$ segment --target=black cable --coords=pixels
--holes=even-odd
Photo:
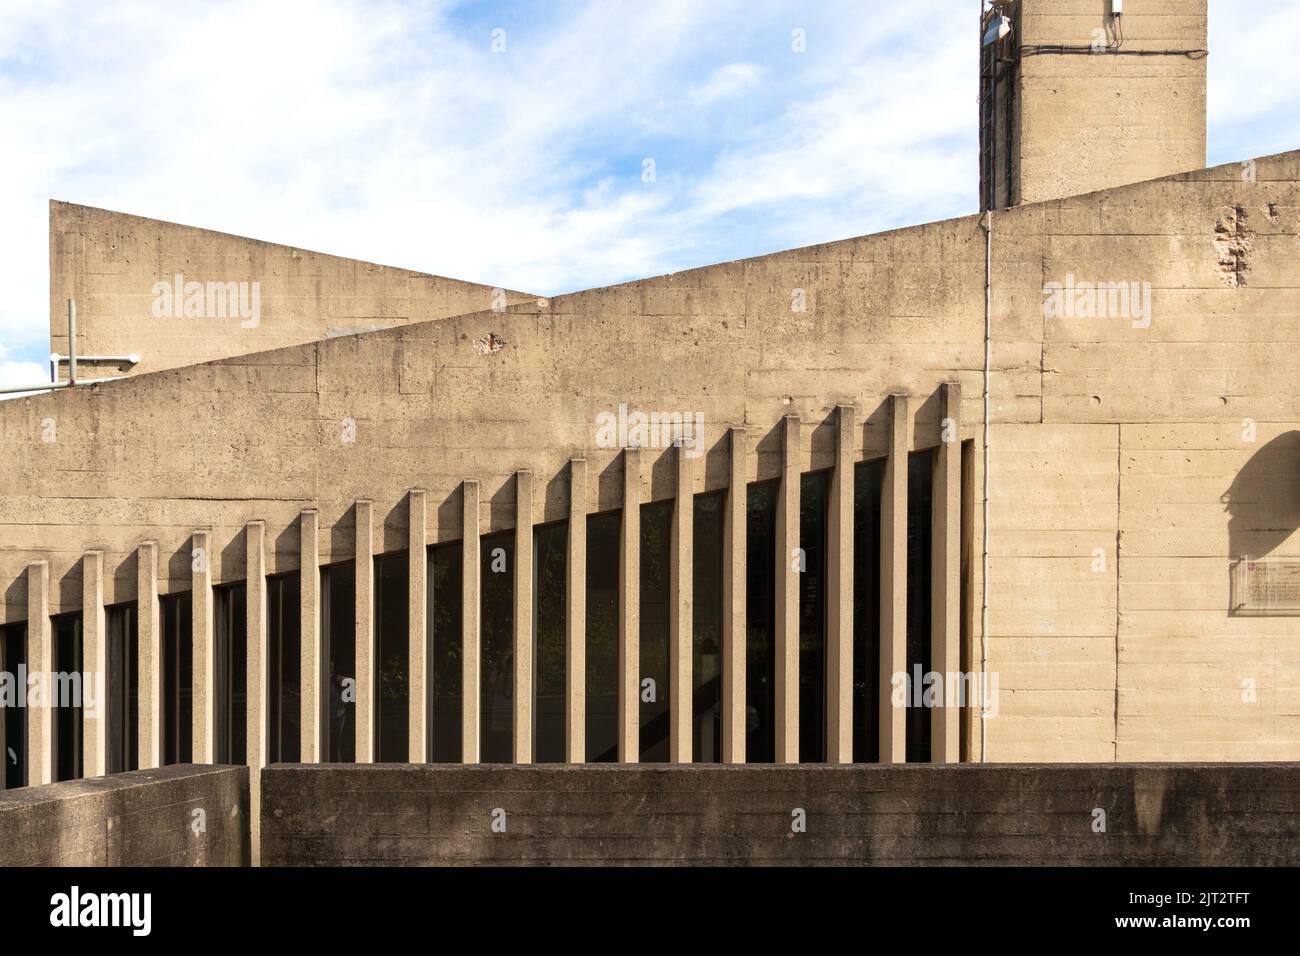
[[[1107,55],[1118,56],[1183,56],[1193,59],[1199,59],[1208,55],[1208,49],[1172,50],[1137,50],[1105,49],[1099,50],[1089,46],[1033,45],[1021,47],[1020,54],[1026,56],[1049,54],[1074,54],[1103,56]]]

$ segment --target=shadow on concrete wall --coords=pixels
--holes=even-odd
[[[1247,572],[1259,573],[1253,563],[1267,558],[1300,528],[1300,431],[1294,430],[1278,436],[1259,448],[1241,469],[1221,498],[1228,514],[1228,554],[1231,583],[1229,614],[1300,614],[1300,601],[1287,598],[1284,587],[1272,590],[1272,597],[1248,596],[1253,589],[1246,586]]]

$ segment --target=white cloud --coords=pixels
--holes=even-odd
[[[705,106],[719,100],[734,97],[759,83],[765,72],[762,67],[751,63],[733,63],[715,70],[707,82],[690,90],[688,96],[693,105],[697,107]]]

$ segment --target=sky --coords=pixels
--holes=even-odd
[[[534,0],[232,0],[216,4],[186,0],[0,0],[0,385],[48,380],[48,201],[58,199],[548,296],[977,211],[978,0],[655,0]],[[1300,0],[1210,0],[1209,163],[1228,162],[1300,147]]]

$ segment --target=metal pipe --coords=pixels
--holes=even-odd
[[[982,544],[981,619],[981,658],[980,763],[987,762],[988,679],[987,675],[989,616],[989,542],[990,482],[989,478],[990,452],[989,446],[990,432],[991,335],[992,327],[992,249],[993,209],[986,211],[985,233],[986,237],[986,251],[985,310],[983,391]]]
[[[69,384],[75,384],[77,359],[76,354],[76,303],[74,298],[69,298],[68,303],[68,327],[69,349]]]
[[[113,362],[137,364],[141,357],[137,354],[112,356],[108,355],[82,355],[76,356],[78,362]],[[58,363],[69,360],[71,356],[51,352],[51,361]]]
[[[51,352],[51,381],[47,383],[38,383],[30,385],[4,386],[0,387],[0,394],[35,393],[72,387],[77,385],[76,370],[78,361],[128,361],[135,365],[139,360],[139,355],[125,356],[87,356],[80,359],[76,353],[76,299],[68,299],[68,326],[69,352],[67,357]],[[65,382],[58,382],[58,365],[66,357],[69,368],[69,380]],[[127,376],[111,376],[85,380],[85,384],[94,384],[119,380]]]

